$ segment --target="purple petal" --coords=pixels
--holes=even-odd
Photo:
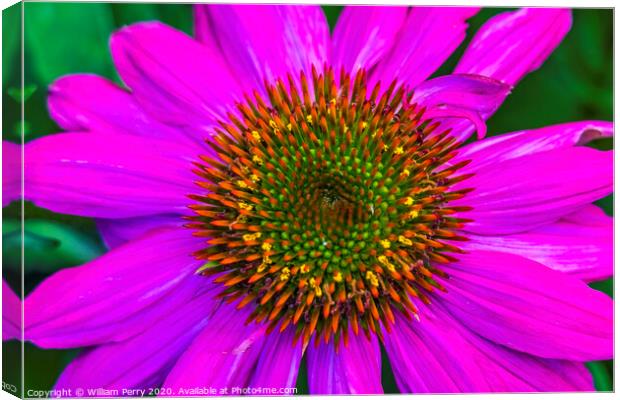
[[[419,331],[422,336],[430,338],[429,346],[437,341],[432,338],[446,338],[435,351],[448,359],[441,365],[455,385],[463,387],[469,392],[537,392],[560,391],[581,391],[593,389],[592,378],[583,363],[561,360],[539,358],[503,347],[478,336],[455,320],[437,301],[431,305],[432,313],[424,309],[419,323],[414,322],[411,330]],[[392,355],[387,344],[388,355],[395,358],[404,357],[411,352],[406,341],[400,342],[405,355]],[[464,371],[454,371],[454,364],[466,367]],[[406,374],[411,374],[410,370],[400,370]],[[436,385],[436,391],[446,392]],[[419,362],[415,365],[426,365],[426,363]],[[443,376],[441,371],[434,376]],[[405,379],[405,386],[410,383]],[[438,385],[431,380],[431,384]]]
[[[349,342],[347,346],[342,345],[336,350],[333,342],[326,343],[321,342],[318,347],[311,345],[307,348],[308,372],[308,379],[309,389],[312,394],[383,394],[383,389],[381,383],[381,355],[378,341],[375,335],[369,340],[361,333],[356,335],[350,330],[349,335]]]
[[[594,387],[591,374],[583,363],[563,360],[539,358],[525,353],[514,351],[481,338],[476,335],[469,333],[467,337],[479,352],[477,358],[492,391],[497,392],[559,392],[594,391]]]
[[[582,207],[611,193],[613,189],[613,153],[609,151],[600,151],[583,147],[569,147],[546,152],[542,152],[497,162],[490,168],[477,171],[476,175],[454,186],[455,190],[466,187],[476,189],[464,198],[449,204],[456,206],[470,205],[474,210],[462,214],[465,218],[470,218],[474,221],[467,224],[465,229],[474,233],[487,235],[508,234],[528,231],[556,221],[560,218],[576,211]],[[485,161],[477,156],[473,158],[472,164]]]
[[[111,52],[120,75],[142,107],[154,117],[163,122],[180,127],[191,128],[198,137],[209,135],[216,119],[221,118],[241,93],[241,89],[218,54],[183,33],[157,22],[144,22],[125,27],[115,33],[111,40]]]
[[[266,339],[264,326],[254,323],[244,324],[250,312],[245,309],[237,310],[231,305],[226,305],[219,308],[205,329],[196,338],[175,365],[162,387],[170,388],[175,396],[186,395],[183,391],[189,388],[212,387],[218,389],[236,387],[246,387],[250,382],[255,366],[263,353],[274,349],[262,349]]]
[[[196,5],[196,29],[197,37],[204,41],[209,48],[217,47],[233,71],[238,75],[254,83],[245,90],[263,87],[264,78],[270,81],[290,73],[295,77],[302,71],[311,76],[311,65],[322,68],[330,52],[329,29],[323,12],[319,6],[281,5]]]
[[[194,148],[170,142],[129,135],[111,135],[88,133],[64,133],[40,138],[28,143],[25,148],[25,198],[40,206],[56,212],[86,216],[119,218],[164,213],[187,213],[188,195],[196,191],[193,181],[195,177],[192,172],[191,157],[198,151]]]
[[[404,393],[439,393],[484,392],[491,390],[475,358],[476,351],[470,344],[466,342],[451,324],[443,320],[440,315],[434,315],[430,309],[423,309],[420,322],[406,320],[399,314],[391,333],[385,333],[384,342],[399,389]]]
[[[608,359],[613,357],[613,300],[606,295],[590,288],[581,280],[554,270],[520,256],[497,252],[473,251],[459,256],[460,261],[439,267],[451,276],[449,280],[441,280],[448,292],[438,294],[452,315],[461,323],[481,336],[504,346],[540,357],[582,361]]]
[[[332,64],[337,71],[342,67],[352,73],[362,68],[369,70],[390,51],[408,13],[408,7],[388,6],[346,6],[339,17],[333,33]]]
[[[20,198],[21,188],[21,146],[17,144],[5,141],[2,141],[2,205],[3,207]]]
[[[486,134],[485,118],[496,110],[510,92],[509,86],[493,79],[474,75],[449,75],[432,79],[421,84],[414,91],[413,102],[429,107],[424,118],[431,118],[442,123],[438,131],[443,131],[447,129],[452,129],[452,135],[460,141],[466,140],[474,129],[478,132],[478,137],[482,137]]]
[[[10,287],[3,278],[2,283],[2,339],[3,341],[7,340],[18,339],[22,337],[21,320],[21,312],[22,308],[20,299]]]
[[[130,93],[104,78],[95,75],[83,74],[62,77],[49,86],[48,106],[51,117],[66,131],[94,131],[108,133],[129,134],[147,137],[166,139],[173,141],[188,141],[187,136],[180,130],[172,128],[156,121],[142,110]]]
[[[535,70],[544,62],[560,43],[569,30],[572,22],[570,9],[548,8],[525,8],[517,11],[502,13],[488,20],[477,33],[454,71],[458,73],[472,73],[492,77],[512,85],[516,83],[526,74]]]
[[[440,67],[465,38],[467,25],[465,21],[477,13],[480,8],[470,7],[414,7],[410,11],[397,36],[396,41],[388,55],[382,60],[373,76],[374,80],[379,80],[385,84],[390,84],[395,78],[413,88],[425,80]]]
[[[264,347],[265,351],[260,356],[249,386],[254,387],[286,389],[295,388],[299,367],[303,353],[301,341],[294,344],[294,330],[290,328],[281,333],[275,331],[266,337]]]
[[[113,341],[122,341],[146,329],[150,324],[188,301],[199,288],[208,287],[207,279],[193,274],[203,263],[190,255],[204,245],[186,229],[160,229],[142,238],[122,246],[82,266],[61,270],[45,280],[25,298],[25,338],[44,348],[59,348],[84,346]]]
[[[464,173],[494,167],[498,162],[536,153],[581,145],[585,144],[595,139],[613,136],[613,123],[605,121],[580,121],[561,124],[530,130],[526,130],[503,134],[471,143],[461,148],[457,157],[454,162],[471,159],[474,161],[461,170]]]
[[[122,342],[102,345],[84,352],[69,364],[56,383],[55,389],[117,389],[122,397],[127,396],[121,391],[129,389],[146,389],[159,387],[176,360],[196,336],[203,330],[215,308],[214,292],[205,292],[173,310],[151,325],[142,333]]]
[[[587,282],[610,278],[613,274],[613,219],[607,216],[604,224],[592,225],[589,220],[590,208],[595,208],[603,212],[595,206],[587,206],[588,210],[577,212],[568,219],[564,218],[555,223],[530,231],[513,235],[487,236],[468,234],[469,241],[462,244],[462,248],[470,250],[484,250],[505,252],[520,255],[538,262],[548,267],[574,276]]]
[[[152,215],[143,217],[139,217],[115,219],[96,219],[97,227],[105,244],[109,248],[114,248],[120,245],[140,237],[152,230],[163,227],[177,226],[180,227],[186,222],[181,216],[172,214],[163,214],[159,215]]]

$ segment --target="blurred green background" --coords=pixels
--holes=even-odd
[[[18,142],[22,128],[26,141],[60,130],[47,114],[46,99],[48,85],[63,74],[86,72],[96,73],[120,82],[114,70],[108,49],[108,39],[111,33],[120,27],[137,21],[158,20],[191,34],[192,30],[191,6],[185,4],[25,3],[25,65],[23,90],[20,83],[20,5],[11,7],[3,12],[3,69],[2,80],[3,114],[2,127],[3,139]],[[490,135],[562,122],[586,119],[612,120],[613,32],[613,15],[611,10],[574,9],[573,28],[558,49],[538,71],[529,75],[518,85],[502,107],[488,122]],[[56,214],[26,203],[25,268],[26,294],[43,279],[58,269],[83,263],[103,253],[105,249],[91,219]],[[41,350],[26,344],[25,349],[25,388],[43,390],[51,388],[64,366],[77,354],[77,350],[63,351]],[[13,204],[3,210],[3,276],[13,288],[19,288],[19,204]],[[474,32],[491,16],[508,9],[484,9],[471,20],[468,39],[435,75],[447,74],[452,70]],[[589,363],[598,390],[613,391],[613,361]],[[3,353],[4,381],[18,383],[18,369],[10,366],[19,357],[19,344],[14,342],[5,344]],[[384,362],[383,377],[386,393],[397,391],[388,363]],[[332,28],[342,10],[341,6],[328,6],[323,8]],[[592,284],[596,288],[612,295],[613,284],[611,280]],[[303,368],[298,381],[299,393],[307,393],[307,374]],[[608,214],[612,213],[612,196],[598,202]],[[594,144],[597,148],[611,149],[611,138]],[[21,123],[19,111],[23,100],[26,120]]]

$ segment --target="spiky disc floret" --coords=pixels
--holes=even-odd
[[[238,301],[238,308],[248,306],[254,308],[248,321],[269,322],[269,330],[294,326],[297,340],[301,337],[306,344],[314,333],[317,340],[347,340],[348,331],[381,334],[380,323],[389,331],[395,312],[418,317],[411,296],[428,303],[428,293],[442,287],[434,277],[446,275],[433,264],[450,262],[458,248],[445,242],[462,239],[454,232],[466,222],[452,215],[465,208],[449,207],[449,202],[464,196],[467,191],[451,191],[449,186],[468,177],[453,175],[464,163],[446,164],[456,155],[457,141],[446,132],[430,134],[438,125],[422,121],[423,109],[410,103],[404,88],[393,84],[378,100],[379,84],[368,97],[364,72],[358,72],[353,79],[343,72],[338,84],[331,69],[320,74],[313,70],[311,87],[302,73],[300,89],[289,75],[288,86],[282,80],[266,85],[268,103],[257,93],[238,106],[239,114],[230,116],[209,142],[219,159],[202,157],[197,170],[204,193],[189,196],[198,203],[191,206],[196,214],[187,226],[196,230],[197,235],[208,237],[209,246],[195,254],[208,262],[199,272],[216,275],[215,281],[223,286],[222,297]]]

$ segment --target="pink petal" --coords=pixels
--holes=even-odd
[[[535,129],[507,133],[477,141],[460,148],[458,156],[454,159],[454,163],[472,158],[473,162],[460,171],[464,173],[494,167],[498,162],[536,153],[570,147],[585,144],[595,139],[613,136],[613,123],[605,121],[581,121],[561,124]]]
[[[454,71],[458,73],[472,73],[492,77],[512,85],[516,83],[526,74],[535,70],[544,62],[560,43],[571,27],[572,19],[570,9],[548,8],[525,8],[517,11],[502,13],[488,20],[477,33]]]
[[[96,220],[97,227],[105,244],[109,248],[114,248],[120,245],[140,237],[154,229],[157,229],[162,227],[181,226],[186,222],[180,215],[170,214],[162,214],[160,215],[152,215],[140,217],[113,219],[101,218]]]
[[[40,347],[52,348],[78,347],[108,342],[125,340],[147,328],[150,324],[171,312],[189,300],[198,289],[210,286],[205,277],[193,275],[203,262],[192,258],[191,253],[205,246],[186,229],[162,229],[120,247],[82,266],[61,270],[45,280],[25,298],[25,337]]]
[[[197,191],[192,181],[196,178],[192,172],[191,158],[198,150],[194,148],[170,142],[129,135],[111,135],[88,133],[65,133],[40,138],[28,143],[25,148],[25,197],[41,207],[48,208],[56,212],[87,216],[119,218],[164,213],[187,213],[188,195]]]
[[[2,205],[3,207],[20,198],[21,188],[21,146],[17,144],[5,141],[2,141]]]
[[[55,389],[104,389],[108,390],[117,389],[122,397],[128,395],[121,391],[129,389],[146,389],[159,387],[175,361],[191,342],[205,327],[215,307],[214,292],[205,292],[183,304],[146,328],[144,332],[122,342],[106,344],[85,351],[68,365],[56,383]]]
[[[383,394],[383,389],[381,383],[381,355],[378,341],[375,335],[369,340],[361,333],[356,335],[350,330],[349,335],[349,342],[347,346],[340,345],[336,351],[333,342],[325,343],[321,342],[318,347],[311,345],[307,348],[308,372],[308,379],[309,389],[312,394]]]
[[[155,118],[168,124],[180,127],[191,128],[199,138],[210,134],[215,120],[223,117],[241,94],[241,89],[219,55],[183,33],[157,22],[144,22],[125,27],[115,33],[111,40],[111,50],[118,71],[123,80],[130,89],[141,106]]]
[[[330,52],[329,29],[323,12],[319,6],[281,5],[196,5],[196,29],[197,37],[207,44],[207,48],[217,47],[235,74],[254,83],[244,90],[257,89],[263,86],[264,79],[271,81],[290,72],[295,78],[302,71],[311,76],[311,65],[322,68]]]
[[[442,320],[441,315],[434,315],[430,309],[423,309],[420,322],[406,320],[399,314],[391,333],[385,333],[384,343],[399,389],[404,393],[444,393],[485,392],[491,390],[480,368],[475,359],[475,349],[461,337],[454,327],[447,321]]]
[[[576,211],[582,207],[611,193],[613,189],[613,153],[609,151],[600,151],[583,147],[569,147],[546,152],[542,152],[497,162],[490,168],[478,170],[474,176],[456,185],[455,190],[466,187],[476,189],[463,199],[449,203],[455,206],[467,205],[473,207],[473,211],[462,213],[464,217],[474,219],[464,227],[468,231],[478,234],[492,235],[518,233],[537,228],[556,221],[560,218]],[[477,155],[473,159],[472,164],[485,161]]]
[[[474,251],[459,256],[461,261],[440,266],[451,278],[442,282],[448,292],[438,294],[450,312],[459,322],[479,335],[504,346],[540,357],[582,361],[608,359],[613,357],[613,300],[606,295],[590,288],[580,280],[519,256],[497,252]]]
[[[352,73],[362,68],[369,70],[389,52],[397,38],[408,13],[408,7],[388,6],[346,6],[339,17],[333,33],[332,64],[337,71],[342,67]]]
[[[492,391],[497,392],[559,392],[594,391],[592,376],[583,363],[571,361],[534,357],[528,354],[512,350],[481,338],[476,335],[470,333],[467,337],[479,352],[477,358]]]
[[[284,389],[290,389],[295,388],[299,367],[303,353],[302,349],[301,340],[294,344],[294,330],[290,328],[281,333],[275,331],[266,337],[264,345],[264,351],[259,358],[255,371],[251,379],[249,386],[254,387]],[[274,393],[277,394],[292,394],[292,392],[287,393]]]
[[[212,387],[218,390],[222,388],[247,387],[251,379],[256,363],[265,351],[273,351],[273,349],[262,349],[266,339],[264,326],[253,323],[246,325],[244,321],[249,316],[249,311],[245,308],[239,311],[232,305],[223,305],[218,310],[202,333],[198,335],[176,364],[168,376],[163,386],[172,390],[172,394],[176,396],[185,395],[183,391],[189,388]]]
[[[431,340],[424,345],[430,346],[437,343],[433,338],[444,338],[434,352],[441,353],[444,360],[438,367],[444,369],[449,378],[444,385],[445,387],[460,386],[467,392],[538,392],[561,391],[581,391],[593,389],[591,376],[582,363],[552,359],[544,359],[509,349],[480,337],[456,321],[437,301],[430,305],[431,310],[423,310],[420,322],[408,322],[410,326],[404,332],[417,331]],[[417,380],[414,371],[422,369],[419,365],[427,365],[418,360],[415,370],[399,369],[406,388],[410,381],[425,385]],[[394,339],[390,338],[386,347],[391,358],[398,359],[402,357],[406,359],[412,352],[406,342],[400,342],[404,354],[398,355],[392,354],[390,344]],[[441,379],[443,372],[439,369],[430,380],[434,392],[447,392],[434,379]],[[398,334],[403,335],[403,330],[399,330]],[[412,357],[411,362],[417,361]]]
[[[22,307],[20,299],[6,282],[3,278],[2,283],[2,341],[7,340],[18,339],[22,337],[21,321]]]
[[[104,78],[94,75],[82,74],[62,77],[49,86],[48,106],[51,116],[64,130],[73,131],[94,131],[108,133],[129,134],[147,137],[166,139],[174,141],[188,141],[187,136],[181,130],[172,128],[157,121],[142,110],[130,93]]]
[[[464,39],[466,35],[467,24],[465,21],[477,13],[480,8],[470,7],[413,7],[410,12],[396,38],[396,42],[387,56],[381,61],[373,78],[389,85],[395,78],[413,88],[424,81],[443,64]]]
[[[509,86],[493,79],[474,75],[449,75],[432,79],[421,84],[414,90],[413,102],[426,106],[428,109],[424,117],[441,122],[441,126],[436,130],[441,133],[447,129],[452,129],[452,135],[460,141],[466,140],[475,128],[478,132],[478,137],[483,137],[487,131],[484,123],[485,117],[494,111],[510,92]]]
[[[610,278],[613,274],[613,219],[605,215],[606,223],[592,226],[588,216],[589,212],[579,211],[574,214],[551,224],[526,232],[517,234],[496,236],[487,236],[468,234],[470,241],[462,243],[461,247],[470,250],[484,250],[505,252],[519,255],[538,262],[548,267],[574,276],[587,282]]]

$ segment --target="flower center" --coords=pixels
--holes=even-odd
[[[209,246],[197,252],[196,257],[209,261],[199,271],[222,285],[221,297],[238,302],[237,307],[254,307],[248,321],[268,322],[268,331],[292,327],[305,344],[311,339],[346,343],[349,332],[381,335],[381,324],[389,331],[396,311],[416,318],[418,311],[411,298],[429,302],[429,292],[444,289],[435,278],[446,275],[433,265],[455,260],[449,253],[459,253],[459,248],[445,242],[462,239],[456,232],[467,221],[453,216],[466,207],[449,207],[449,201],[465,196],[467,190],[451,191],[449,186],[468,177],[454,173],[466,163],[449,164],[459,144],[448,132],[435,132],[438,125],[422,119],[423,109],[411,103],[403,87],[393,84],[379,97],[379,84],[368,96],[365,73],[361,70],[353,78],[342,72],[338,83],[331,68],[320,74],[314,70],[311,84],[302,73],[300,88],[289,75],[288,86],[281,80],[267,86],[268,102],[258,94],[237,106],[239,114],[230,116],[209,142],[217,157],[202,157],[197,173],[206,192],[189,196],[198,203],[191,206],[196,214],[187,225],[209,239]]]

